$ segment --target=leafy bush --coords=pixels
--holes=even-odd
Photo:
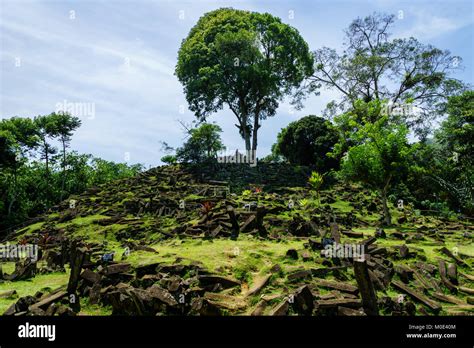
[[[173,155],[166,155],[161,158],[161,161],[167,164],[175,164],[177,161],[177,157]]]
[[[321,172],[326,172],[333,168],[337,168],[337,160],[333,158],[328,157],[327,153],[332,151],[334,146],[338,140],[338,133],[330,122],[320,117],[311,115],[302,118],[299,120],[291,123],[278,134],[277,141],[272,147],[273,155],[271,159],[277,161],[279,157],[282,157],[292,164],[314,166]]]

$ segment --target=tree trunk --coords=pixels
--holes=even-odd
[[[247,153],[249,150],[250,152],[251,147],[250,138],[250,133],[247,133],[245,130],[245,145]]]
[[[245,142],[245,146],[247,153],[250,149],[250,132],[247,127],[248,115],[248,108],[246,105],[243,97],[242,96],[239,100],[240,108],[240,118],[237,116],[239,120],[241,129],[242,131],[242,136]]]
[[[250,132],[248,132],[247,125],[247,117],[242,117],[242,122],[241,126],[242,130],[242,134],[245,142],[245,147],[247,152],[249,151],[251,147],[250,138]]]
[[[8,209],[7,216],[10,216],[11,214],[11,210],[12,212],[13,205],[16,200],[16,199],[15,195],[10,202],[8,206]]]
[[[8,206],[8,209],[7,216],[10,216],[13,206],[14,202],[15,204],[17,193],[17,169],[16,164],[15,162],[14,169],[14,182],[13,187],[14,185],[14,193],[12,198]]]
[[[60,201],[64,200],[63,199],[63,196],[65,184],[65,177],[66,173],[65,169],[66,163],[66,148],[65,141],[63,138],[62,140],[63,154],[62,173],[61,191],[60,196]]]
[[[258,130],[260,126],[259,123],[259,115],[257,112],[254,117],[254,122],[252,138],[252,150],[256,152],[257,146],[257,144]]]
[[[43,138],[44,153],[45,159],[45,167],[46,165],[45,171],[46,169],[45,174],[47,183],[48,183],[49,169],[49,146],[45,138]]]
[[[256,157],[256,153],[258,142],[257,143],[258,137],[258,131],[260,127],[259,122],[260,109],[261,97],[257,102],[257,104],[254,115],[253,134],[253,138],[252,149],[254,152],[255,157]]]
[[[385,187],[382,191],[382,198],[383,208],[384,220],[384,224],[388,226],[391,225],[391,216],[390,212],[388,208],[387,201],[387,187]]]
[[[43,141],[44,146],[45,164],[46,165],[45,172],[45,177],[46,185],[45,190],[46,198],[47,202],[49,200],[51,195],[50,196],[51,189],[49,183],[49,145],[46,140],[46,138],[44,138]],[[49,204],[46,205],[49,206]]]
[[[50,174],[49,173],[49,158],[48,154],[49,150],[49,146],[45,143],[45,157],[46,171],[46,175]]]

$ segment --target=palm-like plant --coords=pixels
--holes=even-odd
[[[315,171],[313,171],[308,181],[309,184],[315,195],[318,202],[319,204],[320,200],[320,196],[319,192],[321,187],[323,183],[323,175],[322,175]]]
[[[300,206],[304,209],[306,209],[308,205],[309,201],[308,199],[304,198],[298,201],[298,202]]]

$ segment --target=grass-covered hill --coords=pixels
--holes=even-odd
[[[403,209],[390,205],[394,226],[380,227],[382,205],[376,193],[354,186],[331,184],[318,195],[307,188],[308,169],[277,164],[260,164],[254,168],[241,165],[220,165],[196,170],[180,166],[163,166],[149,170],[135,177],[108,183],[71,197],[22,228],[9,235],[4,242],[39,245],[41,257],[37,263],[19,262],[4,262],[0,274],[0,311],[10,315],[177,315],[365,315],[362,297],[354,273],[352,258],[345,257],[326,257],[321,251],[330,243],[363,245],[371,283],[376,292],[379,314],[384,315],[442,315],[471,314],[474,307],[474,251],[473,240],[474,224],[467,219],[426,215],[405,204]],[[75,293],[79,300],[71,300],[71,292]],[[104,256],[113,253],[113,261]]]

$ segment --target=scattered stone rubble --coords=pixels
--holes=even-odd
[[[465,223],[455,223],[439,218],[436,229],[422,223],[428,218],[405,214],[404,218],[419,226],[416,233],[400,231],[387,233],[380,227],[374,227],[375,233],[372,237],[352,229],[368,226],[352,212],[337,211],[329,205],[334,202],[333,196],[323,194],[319,207],[308,207],[310,220],[296,213],[290,219],[282,219],[279,214],[295,205],[305,190],[296,188],[275,189],[276,174],[260,181],[264,188],[244,199],[230,192],[228,182],[205,178],[197,179],[185,170],[171,167],[161,167],[147,171],[134,178],[122,180],[120,184],[93,188],[74,198],[74,205],[67,200],[51,210],[59,214],[49,216],[38,232],[22,236],[22,243],[35,243],[41,245],[41,259],[45,265],[38,269],[36,262],[18,261],[12,274],[0,273],[0,279],[12,281],[28,279],[38,274],[65,270],[65,264],[71,268],[68,285],[50,292],[21,297],[7,309],[4,315],[75,315],[80,312],[80,299],[87,298],[89,303],[112,307],[112,315],[218,315],[235,314],[280,316],[285,315],[330,315],[349,316],[372,315],[437,315],[448,305],[447,314],[468,314],[474,311],[472,261],[469,256],[453,252],[444,246],[444,240],[472,240],[474,225]],[[125,261],[114,261],[103,244],[81,241],[74,237],[74,230],[56,227],[58,223],[95,214],[107,216],[94,222],[97,226],[124,225],[115,235],[129,250],[157,251],[142,242],[148,232],[160,232],[162,238],[238,238],[241,233],[250,233],[261,239],[304,238],[306,250],[288,249],[286,258],[305,261],[306,266],[285,273],[279,265],[274,265],[268,274],[254,280],[249,290],[237,280],[211,272],[198,263],[178,259],[173,264],[155,263],[133,267]],[[334,189],[363,215],[379,214],[380,201],[366,199],[367,195],[348,186]],[[364,253],[361,260],[352,257],[324,257],[325,248],[335,243],[352,243],[363,247]],[[428,262],[423,249],[407,246],[411,241],[433,239],[438,245],[439,260],[437,264]],[[275,279],[283,276],[286,285],[279,293],[265,292]],[[180,225],[170,230],[162,228],[159,219],[165,216],[173,217]],[[380,239],[396,241],[397,245],[387,247],[379,244]],[[144,224],[142,216],[154,217],[157,224]],[[0,298],[15,295],[10,293],[0,294]],[[21,235],[21,231],[8,237],[15,238]],[[273,191],[265,191],[265,187],[274,187]]]

